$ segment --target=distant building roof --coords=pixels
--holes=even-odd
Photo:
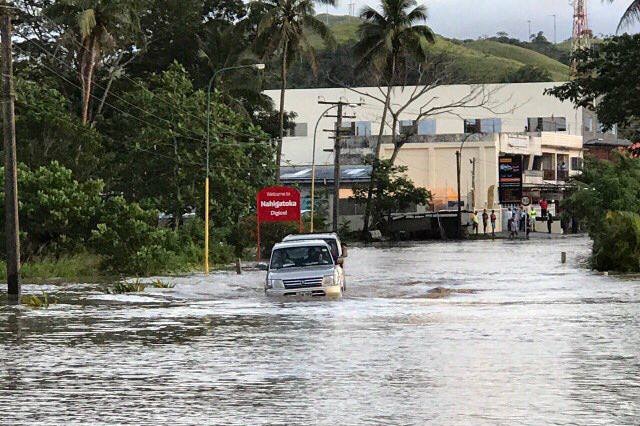
[[[585,141],[583,145],[588,148],[590,146],[599,146],[620,147],[628,147],[632,145],[632,144],[629,140],[623,139],[596,138],[598,139],[593,139]]]
[[[341,183],[355,183],[368,182],[370,179],[372,166],[368,165],[345,165],[340,167]],[[281,173],[280,178],[283,183],[311,183],[312,166],[287,166],[281,168]],[[319,184],[326,182],[333,182],[334,174],[334,165],[320,165],[316,166],[315,175],[316,182]]]

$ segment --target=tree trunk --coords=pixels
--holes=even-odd
[[[288,40],[285,40],[282,56],[281,73],[281,87],[280,100],[279,123],[279,137],[277,145],[276,166],[276,180],[279,185],[280,181],[280,167],[284,133],[284,110],[286,86],[287,70],[287,60]]]
[[[89,111],[92,92],[93,77],[95,69],[95,63],[98,51],[97,39],[93,36],[88,36],[83,43],[80,65],[80,69],[82,88],[82,98],[81,115],[83,124],[88,124],[90,119],[90,113]]]
[[[119,70],[120,66],[120,62],[122,58],[122,54],[119,54],[118,58],[113,66],[109,76],[109,79],[106,87],[97,109],[91,122],[91,128],[95,127],[96,120],[101,114],[105,104],[117,71]]]
[[[394,165],[398,154],[400,150],[405,143],[404,141],[398,141],[398,142],[394,144],[394,149],[391,157],[390,160],[392,166]]]
[[[174,229],[178,229],[182,222],[182,204],[180,182],[179,178],[180,168],[178,150],[178,143],[176,138],[174,135],[173,140],[174,155],[176,160],[174,165],[173,174],[173,181],[175,185],[176,191],[176,203],[173,205],[175,206],[173,214],[174,216]]]
[[[371,176],[368,189],[366,207],[365,205],[364,221],[362,233],[363,238],[367,239],[369,230],[373,192],[376,185],[374,178],[377,169],[378,161],[379,163],[383,135],[387,114],[389,107],[392,87],[390,84],[387,89],[384,108],[381,121],[381,124],[378,136],[374,161],[372,167]]]

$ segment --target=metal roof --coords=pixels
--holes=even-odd
[[[348,183],[368,182],[370,179],[372,166],[368,165],[345,165],[340,167],[341,182]],[[280,178],[283,183],[300,183],[311,182],[312,166],[287,166],[281,168],[281,173]],[[316,167],[315,174],[316,182],[333,182],[334,174],[334,165],[321,165]]]
[[[615,140],[603,138],[596,138],[598,139],[593,139],[585,141],[583,145],[586,147],[593,146],[603,146],[622,147],[626,147],[631,146],[632,143],[628,140],[624,139],[615,139]]]

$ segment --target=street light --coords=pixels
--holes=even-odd
[[[263,70],[265,68],[265,64],[259,63],[222,68],[215,71],[209,81],[207,95],[207,124],[206,147],[206,167],[205,190],[205,200],[204,204],[205,210],[205,221],[204,268],[205,274],[209,274],[209,263],[208,259],[209,251],[209,193],[210,157],[210,133],[211,111],[211,93],[214,88],[215,90],[215,81],[218,75],[224,72],[240,69],[251,68],[259,70]]]
[[[456,151],[457,180],[457,237],[462,239],[462,224],[461,201],[461,185],[460,181],[461,171],[461,155],[464,144],[470,137],[478,133],[470,133],[465,136],[462,141],[460,147],[459,151]]]
[[[317,130],[319,123],[326,113],[333,109],[337,107],[337,105],[333,105],[322,112],[317,121],[315,125],[314,131],[313,142],[312,163],[311,182],[311,209],[310,228],[310,232],[313,233],[314,231],[314,211],[315,189],[315,173],[316,167],[315,162],[316,142]]]

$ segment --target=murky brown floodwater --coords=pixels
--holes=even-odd
[[[0,305],[0,425],[56,424],[279,424],[502,425],[525,424],[636,425],[640,423],[640,283],[636,279],[599,276],[581,268],[576,257],[588,253],[587,239],[575,238],[551,241],[417,244],[401,248],[351,248],[347,266],[349,293],[339,301],[279,301],[266,299],[261,289],[264,272],[252,272],[239,277],[229,274],[174,279],[174,289],[149,289],[138,295],[104,295],[93,286],[26,286],[26,292],[58,292],[67,303],[40,310]],[[474,294],[456,294],[444,299],[426,299],[427,291],[437,286],[479,290]],[[560,265],[560,251],[569,252],[569,265]]]

